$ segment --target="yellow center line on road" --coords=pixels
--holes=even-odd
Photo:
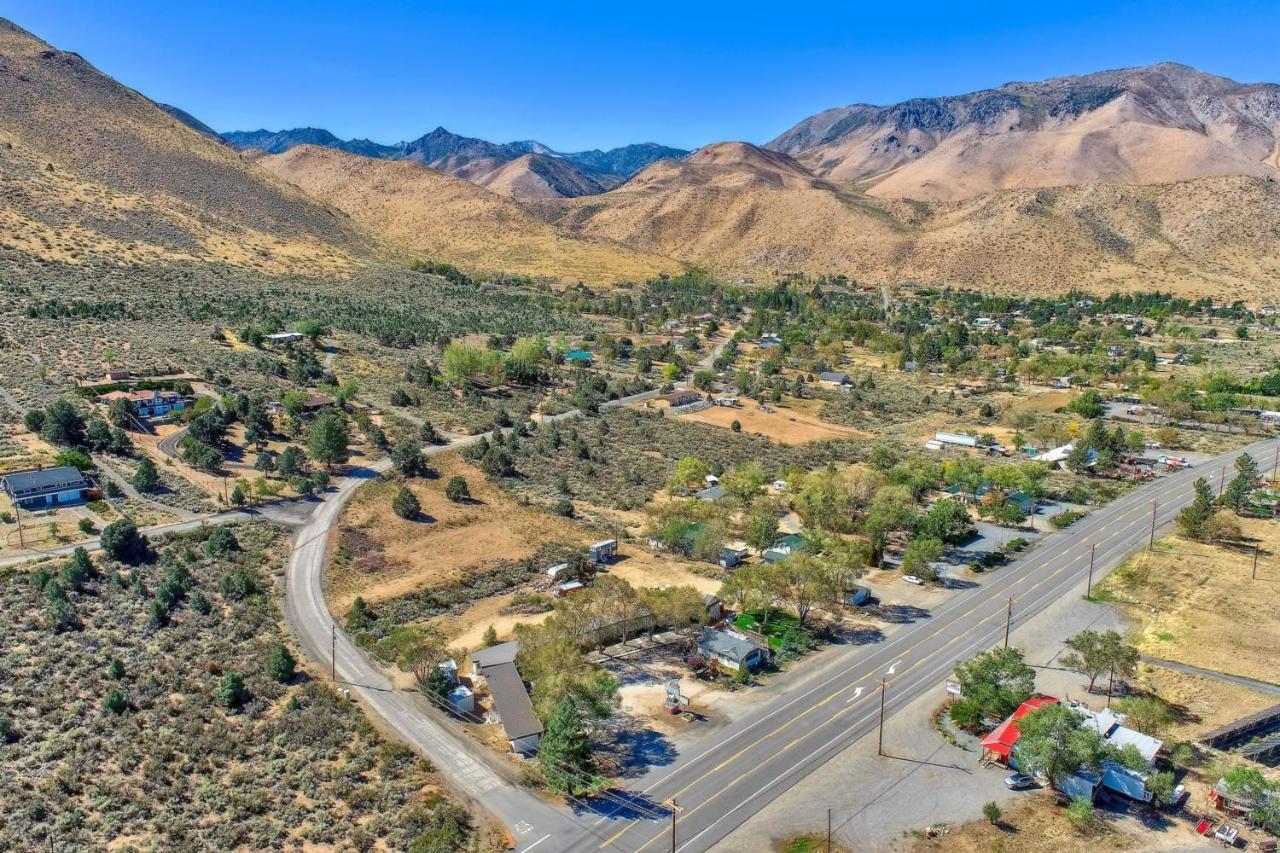
[[[857,681],[836,689],[826,697],[752,742],[676,791],[671,797],[678,797],[692,787],[735,761],[745,753],[786,729],[843,694],[856,685]],[[810,736],[856,706],[848,705],[837,712],[816,728],[793,740],[729,782],[725,787],[684,814],[687,819],[764,764],[774,759],[802,740]],[[1019,595],[1024,598],[1084,560],[1086,555],[1080,554],[1041,579]],[[1102,534],[1131,516],[1139,509],[1145,514],[1146,508],[1140,503],[1125,511],[1123,515],[1098,530]],[[897,655],[904,657],[925,643],[937,638],[936,631],[923,637]],[[990,604],[996,599],[985,599],[953,618],[953,623]],[[610,845],[641,821],[633,820],[603,843],[601,849]],[[1180,480],[1166,485],[1157,495],[1161,497],[1181,486]],[[667,837],[664,830],[636,849],[638,853],[660,838]],[[976,622],[974,628],[1003,615],[1003,611],[998,611]],[[923,660],[909,665],[898,677],[903,676],[927,662]],[[1009,585],[1015,585],[1026,578],[1020,578]]]
[[[816,728],[796,738],[765,758],[757,761],[753,767],[731,780],[718,792],[685,813],[687,819],[748,776],[756,772],[758,768],[788,751],[801,741],[830,724],[855,706],[850,706],[839,710]],[[850,684],[838,689],[825,699],[755,741],[677,791],[673,796],[678,796],[739,757],[744,753],[850,689],[855,684]],[[1024,598],[1063,574],[1085,559],[1083,553],[1043,577],[1019,596]],[[992,603],[992,599],[987,599],[955,617],[957,621]],[[909,647],[901,655],[908,655],[921,645],[938,636],[935,632]],[[974,629],[1002,615],[999,610],[975,623]],[[642,851],[657,839],[667,837],[664,830],[639,848],[636,853]],[[923,660],[909,665],[900,675],[904,675],[928,662]],[[1105,532],[1121,522],[1118,518],[1101,529],[1099,533]],[[1174,488],[1172,484],[1160,492],[1161,497]],[[874,716],[874,712],[861,720],[859,724]],[[632,827],[634,823],[619,832],[619,836]],[[1122,517],[1127,518],[1133,512],[1128,512]]]

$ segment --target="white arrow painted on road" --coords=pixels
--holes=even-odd
[[[856,700],[860,697],[863,691],[863,687],[857,687],[855,691],[851,698],[846,701],[846,704],[851,703]]]

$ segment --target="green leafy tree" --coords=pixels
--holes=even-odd
[[[1097,770],[1102,759],[1110,756],[1111,749],[1096,728],[1086,726],[1083,715],[1066,705],[1054,704],[1040,707],[1015,722],[1020,735],[1014,749],[1019,767],[1028,773],[1044,773],[1056,789],[1066,779],[1082,768]]]
[[[589,787],[586,780],[594,778],[595,766],[588,736],[576,703],[567,695],[560,702],[548,722],[539,747],[538,758],[548,789],[554,793],[572,796]]]
[[[944,543],[959,544],[971,538],[976,530],[967,508],[959,500],[939,500],[921,517],[916,527],[916,536],[934,539]]]
[[[945,547],[939,539],[915,537],[907,546],[903,553],[902,566],[904,573],[916,575],[926,580],[937,580],[938,572],[934,565],[937,561],[941,560],[945,552]]]
[[[405,477],[416,477],[425,474],[428,469],[425,458],[423,457],[421,444],[415,438],[405,438],[394,445],[389,454],[392,462],[399,473]]]
[[[986,717],[1000,720],[1008,716],[1024,701],[1035,694],[1035,670],[1025,663],[1023,652],[1013,647],[1001,647],[978,654],[956,667],[955,674],[964,699]]]
[[[999,824],[1003,813],[999,805],[993,801],[985,803],[982,809],[983,815],[992,826]]]
[[[435,701],[437,705],[443,705],[446,701],[449,694],[453,688],[452,678],[437,664],[428,674],[421,687],[422,691]]]
[[[349,450],[350,436],[346,419],[340,412],[329,410],[319,414],[312,424],[308,436],[308,451],[311,458],[330,468],[335,465],[345,464],[349,458]]]
[[[94,462],[88,454],[78,449],[62,450],[55,456],[54,464],[58,466],[67,466],[74,467],[83,472],[92,470],[96,467]]]
[[[126,518],[115,521],[105,527],[100,536],[100,545],[109,558],[127,564],[135,564],[145,560],[149,553],[149,547],[132,520]]]
[[[277,469],[281,476],[291,478],[304,474],[306,470],[307,459],[302,449],[294,445],[290,444],[282,450],[277,460]]]
[[[1126,726],[1153,737],[1160,737],[1168,728],[1176,722],[1176,717],[1169,705],[1157,697],[1149,695],[1123,697],[1115,703],[1117,710],[1126,715]]]
[[[1137,648],[1124,642],[1123,637],[1115,630],[1097,631],[1089,629],[1082,631],[1066,641],[1068,652],[1062,655],[1059,662],[1065,668],[1085,676],[1089,679],[1088,691],[1092,692],[1097,679],[1103,675],[1113,673],[1129,679],[1136,675],[1139,656]]]
[[[50,404],[44,411],[39,431],[41,437],[51,443],[75,447],[83,445],[85,440],[85,422],[83,417],[73,404],[66,400],[60,399]]]
[[[156,490],[159,482],[158,472],[153,462],[145,456],[140,462],[131,480],[133,487],[141,493],[150,493]]]
[[[296,672],[296,661],[290,651],[283,643],[278,642],[273,645],[268,654],[265,667],[268,676],[280,683],[286,684],[293,680]]]
[[[779,528],[779,522],[776,513],[769,507],[761,507],[751,513],[748,518],[745,538],[746,544],[761,553],[771,547],[777,539]]]
[[[671,490],[676,492],[686,489],[702,488],[705,483],[705,477],[710,473],[710,469],[704,461],[692,456],[687,456],[680,459],[676,464],[671,483]]]
[[[106,411],[106,416],[116,428],[125,429],[131,429],[138,416],[138,412],[132,401],[127,397],[116,397]]]

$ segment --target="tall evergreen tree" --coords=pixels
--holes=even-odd
[[[1223,504],[1238,512],[1242,511],[1260,476],[1260,472],[1256,462],[1248,453],[1244,453],[1235,460],[1236,475],[1223,492]]]
[[[538,756],[548,788],[553,792],[572,795],[588,786],[587,781],[594,774],[594,763],[588,737],[584,729],[580,713],[572,698],[565,696],[556,708],[548,723],[539,748]]]
[[[1188,538],[1200,540],[1205,538],[1207,525],[1213,513],[1213,505],[1214,497],[1211,489],[1204,477],[1200,477],[1194,483],[1195,497],[1193,503],[1181,511],[1177,519],[1177,526],[1180,533]]]

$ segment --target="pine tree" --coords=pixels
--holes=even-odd
[[[1201,477],[1194,482],[1195,497],[1193,503],[1181,511],[1177,519],[1177,526],[1180,533],[1188,538],[1200,540],[1205,538],[1207,524],[1213,513],[1213,493],[1205,478]]]
[[[148,458],[144,457],[140,462],[132,478],[132,484],[137,491],[147,493],[154,491],[158,483],[158,472],[153,462]]]
[[[1233,509],[1238,513],[1242,511],[1254,489],[1255,485],[1260,477],[1260,471],[1254,459],[1247,453],[1243,453],[1235,462],[1236,475],[1223,492],[1223,504]]]
[[[289,650],[283,643],[277,642],[270,650],[266,663],[266,673],[274,680],[280,683],[288,683],[293,679],[296,671],[296,662]]]
[[[399,517],[412,520],[420,513],[420,504],[413,492],[402,486],[398,491],[392,502],[392,508]]]
[[[485,648],[496,646],[499,642],[495,626],[490,624],[484,633],[482,639],[482,646]]]
[[[571,697],[565,696],[556,708],[548,723],[539,748],[538,756],[548,788],[552,792],[572,795],[588,786],[587,781],[593,776],[594,766],[590,744],[578,709]]]

